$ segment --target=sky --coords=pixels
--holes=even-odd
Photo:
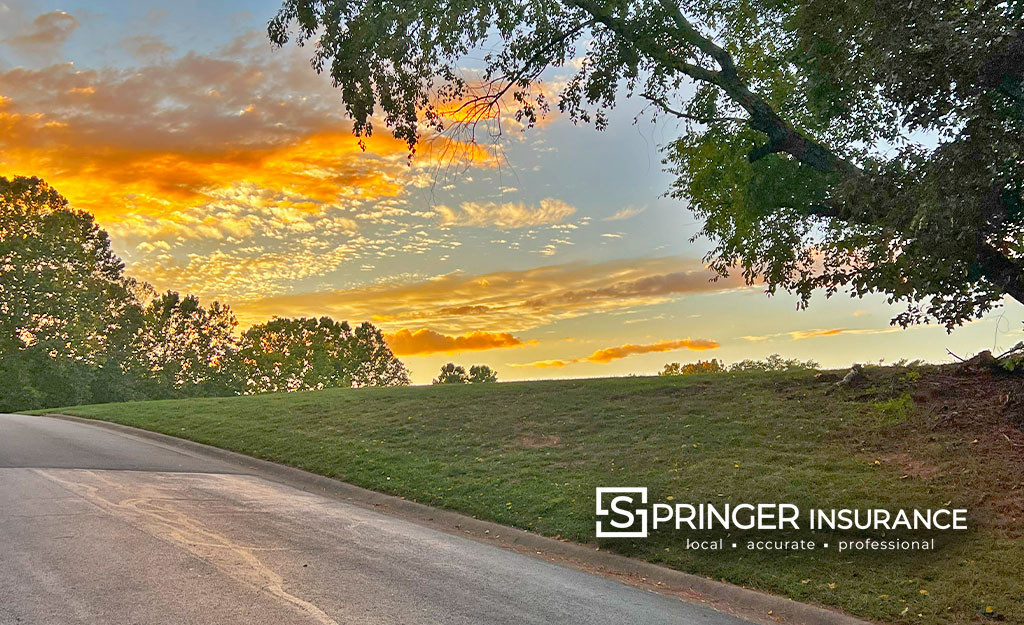
[[[0,176],[41,176],[107,230],[129,273],[161,290],[171,289],[230,304],[243,328],[273,317],[322,316],[372,322],[383,330],[394,352],[410,367],[414,383],[428,383],[443,363],[488,364],[503,380],[655,374],[665,363],[712,359],[729,362],[776,353],[833,367],[906,358],[942,362],[985,349],[1006,350],[1020,340],[1024,307],[1014,302],[952,332],[933,326],[894,329],[888,321],[903,308],[881,297],[815,296],[807,310],[798,310],[794,296],[766,294],[731,278],[714,281],[702,260],[711,242],[693,238],[702,225],[682,200],[663,197],[673,178],[662,169],[659,148],[682,131],[670,121],[651,122],[638,103],[623,101],[602,133],[551,113],[529,130],[504,117],[498,146],[485,137],[476,145],[440,138],[419,147],[414,157],[380,125],[363,150],[352,133],[338,91],[308,66],[309,50],[291,46],[272,50],[264,26],[279,5],[276,1],[70,2],[0,0]],[[540,89],[554,93],[569,74],[550,71]]]

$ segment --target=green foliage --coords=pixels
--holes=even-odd
[[[787,359],[782,357],[778,354],[773,354],[762,360],[755,360],[749,359],[730,364],[727,371],[734,372],[745,372],[752,371],[767,372],[790,371],[813,370],[817,369],[820,365],[816,362],[811,360],[805,361],[801,361],[797,359]]]
[[[40,179],[16,177],[12,180],[0,177],[0,410],[88,401],[94,396],[94,384],[102,381],[97,371],[121,369],[119,342],[138,322],[141,310],[134,296],[135,282],[123,275],[123,265],[110,248],[109,239],[89,214],[72,209],[60,194]]]
[[[464,384],[469,383],[469,378],[464,367],[449,362],[442,366],[438,377],[432,381],[432,384]]]
[[[773,354],[762,360],[748,359],[725,366],[716,359],[685,364],[675,363],[667,363],[657,375],[662,376],[671,376],[690,375],[706,373],[745,372],[774,372],[816,370],[820,365],[814,361],[801,361],[797,359],[786,359],[777,354]]]
[[[362,322],[354,331],[354,340],[351,345],[351,354],[355,367],[352,376],[352,386],[359,387],[405,386],[410,383],[409,372],[402,362],[396,358],[387,344],[381,331],[368,322]]]
[[[215,302],[205,308],[194,295],[183,296],[175,292],[169,291],[152,300],[144,309],[142,325],[133,342],[133,350],[152,397],[198,396],[232,394],[231,364],[237,350],[237,338],[233,332],[238,323],[228,306]]]
[[[241,339],[235,334],[237,322],[229,307],[216,302],[204,307],[196,297],[171,291],[157,296],[148,284],[140,284],[124,274],[122,261],[111,251],[109,239],[89,214],[70,208],[64,197],[37,178],[0,179],[0,410],[8,411],[84,403],[216,395],[343,386],[389,386],[409,384],[408,371],[389,349],[380,330],[366,322],[352,330],[346,322],[277,319],[250,329]]]
[[[334,387],[407,385],[409,381],[408,372],[387,346],[378,330],[366,322],[354,332],[347,321],[337,322],[328,317],[314,318],[276,318],[248,329],[241,337],[241,345],[237,357],[241,384],[248,392],[270,392],[321,389]]]
[[[1015,354],[1000,360],[1000,365],[1006,372],[1018,372],[1024,369],[1024,354]]]
[[[709,361],[698,361],[695,363],[688,363],[684,365],[677,362],[666,364],[662,370],[657,374],[660,376],[669,376],[690,375],[704,373],[718,373],[726,370],[716,358]]]
[[[881,401],[875,402],[873,406],[878,420],[879,424],[885,426],[898,425],[905,422],[913,413],[914,407],[914,403],[912,398],[908,393],[904,393],[896,397]]]
[[[492,383],[497,382],[497,372],[493,370],[487,365],[474,365],[470,367],[468,379],[469,383]]]
[[[983,314],[1007,295],[1024,302],[1024,16],[1024,3],[963,0],[848,0],[704,0],[682,3],[677,0],[497,0],[370,2],[363,0],[286,0],[267,30],[273,44],[315,41],[313,69],[329,74],[339,89],[358,136],[372,133],[372,119],[380,119],[413,149],[424,131],[474,140],[476,127],[512,115],[529,127],[554,104],[572,120],[605,127],[606,113],[623,95],[647,100],[654,117],[670,115],[681,122],[681,135],[664,147],[665,165],[677,176],[669,191],[706,222],[701,234],[714,243],[706,261],[721,275],[738,272],[751,282],[763,280],[769,293],[781,289],[798,294],[805,306],[813,292],[883,293],[908,308],[893,320],[904,325],[935,319],[950,328]],[[552,102],[536,85],[547,67],[577,68]]]
[[[486,365],[475,365],[471,366],[468,375],[465,368],[451,363],[447,363],[441,367],[438,378],[434,379],[432,384],[469,384],[492,383],[497,381],[497,373]]]
[[[903,377],[904,381],[910,383],[915,382],[921,378],[921,372],[914,369],[911,369],[906,372]],[[895,366],[900,366],[899,364]]]

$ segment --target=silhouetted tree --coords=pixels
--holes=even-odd
[[[492,383],[497,381],[497,373],[486,365],[474,365],[470,367],[468,375],[464,367],[455,365],[454,363],[448,363],[442,366],[438,378],[433,380],[433,384],[463,384]]]
[[[688,363],[684,365],[677,362],[666,364],[658,374],[660,376],[691,375],[701,373],[717,373],[726,371],[716,358],[709,361],[698,361],[695,363]]]
[[[354,331],[355,339],[353,345],[352,352],[356,365],[353,375],[352,384],[357,387],[376,386],[407,386],[410,382],[408,369],[393,353],[380,330],[368,322],[362,322]]]
[[[475,365],[470,367],[468,381],[471,383],[490,383],[497,382],[497,373],[488,366],[486,365]]]
[[[433,380],[432,384],[464,384],[469,382],[468,376],[464,367],[455,365],[454,363],[448,363],[442,366],[438,378]]]

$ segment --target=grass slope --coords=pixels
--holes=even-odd
[[[875,369],[869,389],[834,392],[808,372],[716,374],[668,378],[635,378],[388,389],[335,390],[229,398],[164,401],[72,407],[59,412],[111,421],[183,437],[345,480],[351,483],[552,536],[594,543],[594,487],[647,485],[655,502],[786,502],[808,507],[970,507],[971,531],[939,536],[940,547],[935,553],[837,553],[835,549],[770,553],[742,549],[708,552],[686,550],[682,531],[657,533],[647,540],[605,540],[602,547],[680,569],[846,610],[860,616],[892,623],[975,623],[998,619],[1024,623],[1024,544],[1018,511],[1001,493],[1020,492],[1020,461],[988,453],[1012,438],[986,422],[963,428],[939,428],[926,397],[919,406],[908,395],[922,383],[919,372]],[[805,531],[791,536],[834,542],[837,537]]]

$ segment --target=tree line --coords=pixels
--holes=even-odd
[[[57,191],[39,178],[0,178],[0,412],[87,403],[304,390],[337,387],[409,385],[409,371],[391,351],[379,329],[367,322],[355,326],[328,318],[275,318],[238,333],[238,321],[229,306],[216,302],[204,306],[197,297],[170,291],[158,293],[152,286],[126,275],[123,261],[112,251],[109,238],[90,214],[73,208]]]
[[[667,363],[657,375],[663,377],[701,374],[709,373],[752,372],[768,372],[810,370],[818,369],[820,364],[812,360],[802,361],[795,359],[785,358],[778,354],[772,354],[763,360],[747,359],[730,364],[726,364],[716,359],[712,359],[708,361],[699,360],[694,363],[682,364],[678,362]]]

